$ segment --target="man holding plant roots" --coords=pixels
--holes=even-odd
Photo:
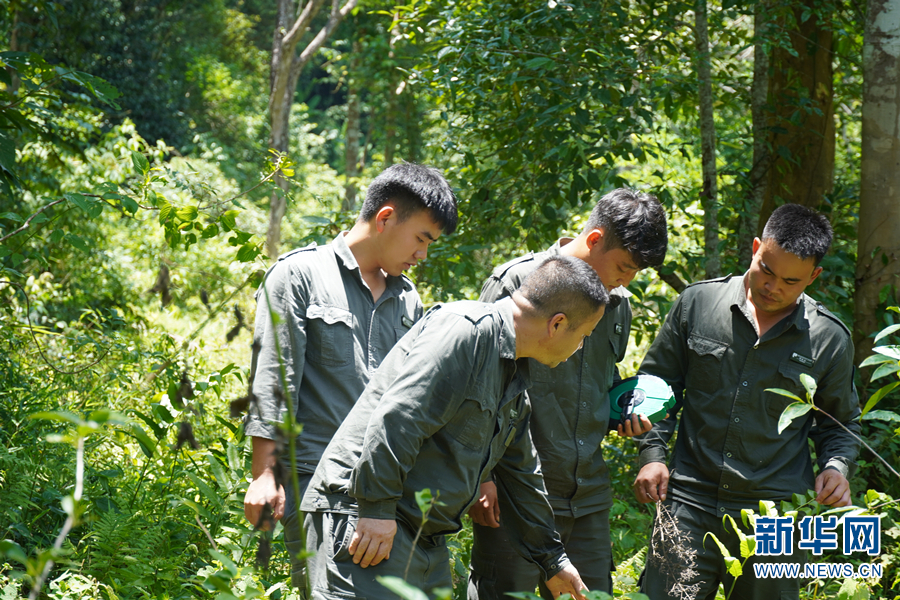
[[[307,516],[307,549],[314,554],[309,564],[313,598],[394,598],[394,594],[378,582],[378,576],[396,576],[425,591],[452,585],[445,535],[460,530],[463,516],[478,498],[479,484],[493,471],[502,509],[509,522],[511,543],[536,564],[553,595],[570,593],[583,600],[584,586],[555,532],[552,510],[547,501],[529,427],[530,408],[522,392],[530,385],[528,357],[552,368],[567,359],[581,346],[603,315],[609,296],[596,273],[583,261],[568,257],[552,257],[535,270],[512,296],[493,304],[467,301],[436,306],[391,350],[325,451],[301,505]],[[424,519],[415,495],[427,487],[437,499]]]
[[[295,461],[301,496],[327,444],[388,352],[422,315],[422,306],[415,288],[402,272],[426,257],[428,246],[444,232],[453,233],[457,223],[456,199],[441,172],[429,167],[407,163],[390,166],[370,184],[357,223],[325,246],[312,245],[286,254],[270,269],[259,291],[254,337],[252,393],[256,397],[246,421],[245,432],[253,441],[252,480],[244,498],[245,516],[252,524],[268,530],[272,520],[284,517],[285,537],[292,560],[292,582],[302,588],[302,562],[295,558],[302,549],[297,503],[290,480],[290,460],[286,436],[277,424],[283,421],[289,397],[296,421],[304,426],[296,441]]]
[[[710,531],[729,547],[732,556],[740,556],[735,533],[723,527],[723,517],[730,514],[739,524],[741,508],[759,509],[759,500],[790,501],[792,494],[814,489],[821,504],[843,507],[850,504],[849,478],[854,470],[859,442],[836,423],[815,410],[793,420],[782,433],[778,433],[778,419],[791,400],[765,389],[782,388],[803,399],[807,395],[800,376],[805,373],[817,382],[814,404],[858,435],[859,407],[853,380],[853,346],[848,329],[823,306],[802,292],[823,272],[819,264],[832,242],[832,229],[827,219],[813,210],[791,203],[774,210],[760,238],[754,239],[752,264],[743,277],[726,277],[691,285],[677,298],[639,371],[666,379],[680,398],[671,414],[639,439],[641,469],[633,487],[639,502],[665,501],[679,528],[687,536],[697,557],[691,578],[680,578],[679,585],[698,588],[697,599],[714,599],[720,580],[728,591],[735,579],[726,572],[723,558],[711,539],[704,545],[704,535]],[[798,536],[795,531],[793,555],[750,557],[731,599],[771,600],[799,597],[799,581],[787,578],[755,579],[753,561],[804,563],[806,553],[797,549]],[[642,578],[642,591],[655,600],[678,597],[662,572],[665,565],[651,558]],[[680,409],[680,425],[670,470],[665,464],[668,443],[674,432]],[[808,440],[814,441],[819,475],[814,476]],[[665,554],[665,548],[651,548],[651,554]]]
[[[596,331],[570,360],[553,370],[539,364],[531,363],[532,386],[528,392],[533,412],[531,429],[558,532],[569,556],[590,590],[612,593],[612,557],[609,520],[612,498],[609,471],[601,453],[601,444],[607,432],[610,409],[608,390],[620,378],[616,364],[625,356],[631,325],[632,312],[625,288],[640,269],[661,264],[667,249],[666,215],[656,197],[622,188],[612,191],[599,199],[581,233],[575,239],[563,238],[545,252],[525,255],[498,267],[484,285],[480,300],[490,302],[512,294],[526,276],[550,256],[567,255],[583,260],[594,269],[611,293],[611,303]],[[509,592],[533,592],[537,586],[546,599],[551,595],[541,584],[539,570],[510,546],[506,515],[499,510],[495,483],[491,479],[482,485],[479,500],[469,512],[475,522],[468,600],[506,600]],[[618,426],[619,435],[628,436],[649,431],[651,422],[634,414],[632,420]]]

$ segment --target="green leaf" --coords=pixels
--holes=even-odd
[[[890,364],[883,364],[876,369],[872,375],[870,382],[880,378],[900,371],[900,364],[893,362]]]
[[[861,417],[861,420],[881,420],[895,422],[900,422],[900,414],[886,410],[872,410]]]
[[[78,424],[83,422],[81,418],[73,413],[65,411],[46,411],[42,412],[34,413],[28,416],[29,419],[37,419],[55,421],[66,422],[74,424]]]
[[[740,562],[737,558],[731,557],[725,557],[725,561],[727,570],[734,578],[739,578],[742,574],[742,567]]]
[[[202,479],[193,473],[187,471],[187,475],[197,487],[203,496],[204,496],[212,503],[215,508],[222,508],[222,500],[218,494]]]
[[[151,438],[138,424],[132,423],[130,434],[137,440],[142,451],[147,457],[152,459],[154,455],[157,446],[157,442]]]
[[[703,538],[705,548],[705,542],[707,537],[712,538],[715,543],[718,547],[722,555],[726,560],[730,559],[734,560],[727,548],[717,537],[716,535],[708,531]]]
[[[887,356],[895,360],[900,360],[900,346],[893,345],[891,346],[882,346],[873,348],[873,351],[882,355]]]
[[[759,505],[760,515],[767,517],[777,517],[778,513],[773,501],[764,500],[760,500]]]
[[[131,151],[132,160],[135,170],[143,176],[146,176],[150,169],[150,165],[148,160],[142,154],[135,151]]]
[[[876,344],[882,339],[895,332],[900,330],[900,324],[896,324],[889,326],[884,329],[875,337],[874,342]]]
[[[12,212],[4,212],[0,214],[0,220],[4,219],[9,220],[16,222],[24,222],[24,218],[17,214]]]
[[[216,480],[221,487],[226,490],[230,489],[232,483],[221,463],[216,458],[210,454],[206,454],[206,459]]]
[[[179,208],[175,211],[178,218],[183,221],[193,221],[198,216],[199,212],[196,206],[187,206]]]
[[[377,576],[376,580],[382,585],[392,592],[398,595],[403,600],[428,600],[427,594],[421,590],[398,577],[390,576]]]
[[[790,404],[785,408],[780,417],[778,423],[778,433],[780,434],[791,424],[793,420],[802,416],[809,412],[813,408],[812,404],[801,402],[796,402]]]
[[[67,233],[65,236],[65,240],[74,247],[79,250],[86,253],[90,253],[93,247],[83,238],[75,234]]]
[[[27,565],[28,560],[25,552],[20,545],[10,540],[2,540],[0,543],[0,556],[2,556],[16,561],[24,565]]]
[[[888,362],[893,362],[896,360],[889,357],[879,354],[875,354],[868,357],[860,363],[859,367],[861,368],[878,364],[882,364]]]
[[[302,221],[303,220],[315,226],[326,226],[331,225],[331,221],[324,217],[312,215],[307,215],[302,217]]]
[[[250,262],[260,255],[260,245],[255,243],[247,243],[240,247],[236,255],[236,259],[240,262]]]
[[[553,59],[546,57],[537,57],[526,61],[523,65],[525,69],[533,70],[538,69],[546,65],[554,62]]]
[[[241,212],[237,210],[229,210],[222,214],[219,220],[226,232],[230,232],[235,228],[236,224],[236,218]]]
[[[788,391],[780,388],[768,388],[764,391],[775,393],[783,396],[788,397],[798,402],[803,402],[803,399]]]
[[[836,596],[836,600],[867,600],[871,597],[869,589],[866,583],[849,577],[845,578]]]
[[[900,385],[900,381],[896,381],[883,387],[878,390],[870,397],[860,415],[864,416],[883,398],[897,387]]]
[[[815,396],[817,388],[817,383],[815,379],[811,376],[805,373],[799,374],[800,380],[806,391],[808,396],[807,396],[810,401],[810,403]]]

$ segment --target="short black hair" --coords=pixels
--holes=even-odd
[[[518,290],[542,317],[549,318],[558,313],[564,313],[569,321],[570,327],[579,327],[602,307],[609,303],[610,296],[596,272],[582,259],[561,255],[548,258],[524,279]]]
[[[833,238],[833,230],[827,218],[813,209],[801,205],[789,203],[781,206],[774,210],[767,221],[762,234],[762,240],[773,239],[780,248],[797,256],[803,260],[814,257],[817,267],[829,249]]]
[[[621,248],[630,253],[640,269],[650,266],[660,266],[664,261],[668,243],[666,214],[664,208],[655,196],[626,188],[619,188],[608,193],[599,200],[590,215],[584,230],[586,232],[603,227],[605,232],[604,250]]]
[[[374,179],[369,186],[358,218],[360,222],[370,221],[386,203],[392,202],[401,222],[407,219],[419,210],[429,210],[433,219],[445,233],[450,234],[455,231],[458,219],[456,198],[444,176],[438,169],[417,164],[404,162],[390,166]]]

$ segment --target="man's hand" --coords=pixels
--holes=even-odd
[[[565,593],[571,594],[577,600],[585,600],[584,593],[588,591],[575,567],[570,564],[550,579],[545,582],[554,599]]]
[[[283,487],[278,485],[271,470],[267,469],[253,479],[247,490],[244,500],[244,508],[245,518],[255,527],[259,526],[261,530],[269,530],[277,520],[281,519],[284,513],[285,499],[285,492]],[[267,503],[271,509],[271,519],[260,522],[263,516],[264,508]]]
[[[632,437],[646,433],[652,429],[653,425],[649,420],[646,415],[640,415],[636,413],[633,413],[630,420],[626,420],[624,424],[619,424],[617,428],[618,434],[621,437]]]
[[[651,462],[642,467],[634,483],[633,487],[636,499],[642,503],[654,502],[665,500],[667,492],[669,477],[669,470],[665,463],[657,462]]]
[[[496,484],[491,481],[481,484],[479,494],[479,498],[473,506],[469,509],[468,514],[476,524],[496,528],[500,526],[500,511],[497,496]]]
[[[360,518],[348,549],[354,563],[364,568],[377,565],[383,560],[388,560],[397,529],[396,520]]]
[[[849,482],[840,472],[834,469],[826,469],[819,474],[815,481],[815,490],[817,494],[816,501],[824,505],[838,507],[849,506],[851,503]]]

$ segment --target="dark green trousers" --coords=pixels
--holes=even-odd
[[[504,527],[495,528],[473,525],[473,544],[471,569],[468,588],[468,600],[509,600],[508,592],[533,592],[538,587],[542,598],[552,600],[552,596],[544,584],[538,567],[518,554],[512,547]],[[612,559],[609,524],[609,509],[576,518],[555,515],[555,526],[568,555],[589,590],[612,594]]]
[[[408,583],[430,594],[434,588],[452,586],[448,549],[443,536],[438,536],[434,539],[421,539],[413,546],[414,532],[399,520],[389,559],[364,569],[354,563],[348,549],[359,517],[341,513],[316,512],[306,514],[307,549],[315,553],[309,560],[309,575],[313,600],[346,600],[350,598],[365,600],[381,599],[386,600],[396,600],[397,595],[377,581],[378,576],[394,576],[402,579],[409,560]]]
[[[784,556],[752,556],[743,566],[743,574],[735,580],[726,570],[725,561],[718,547],[712,539],[703,540],[706,533],[711,531],[727,548],[732,556],[740,559],[739,539],[728,524],[727,532],[723,524],[724,512],[717,515],[677,501],[667,501],[666,505],[677,521],[678,529],[687,533],[690,547],[696,550],[696,563],[691,576],[675,582],[663,574],[658,563],[648,554],[647,565],[641,578],[641,591],[649,596],[650,600],[675,600],[683,597],[673,592],[672,587],[677,583],[687,586],[697,586],[698,592],[693,597],[697,600],[714,600],[720,583],[724,585],[726,597],[730,593],[730,600],[795,600],[799,598],[800,580],[789,578],[756,578],[753,563],[806,563],[806,552],[798,549],[799,533],[795,528],[793,554]],[[730,514],[737,524],[743,528],[739,512]],[[684,568],[675,568],[680,573],[684,573]]]

